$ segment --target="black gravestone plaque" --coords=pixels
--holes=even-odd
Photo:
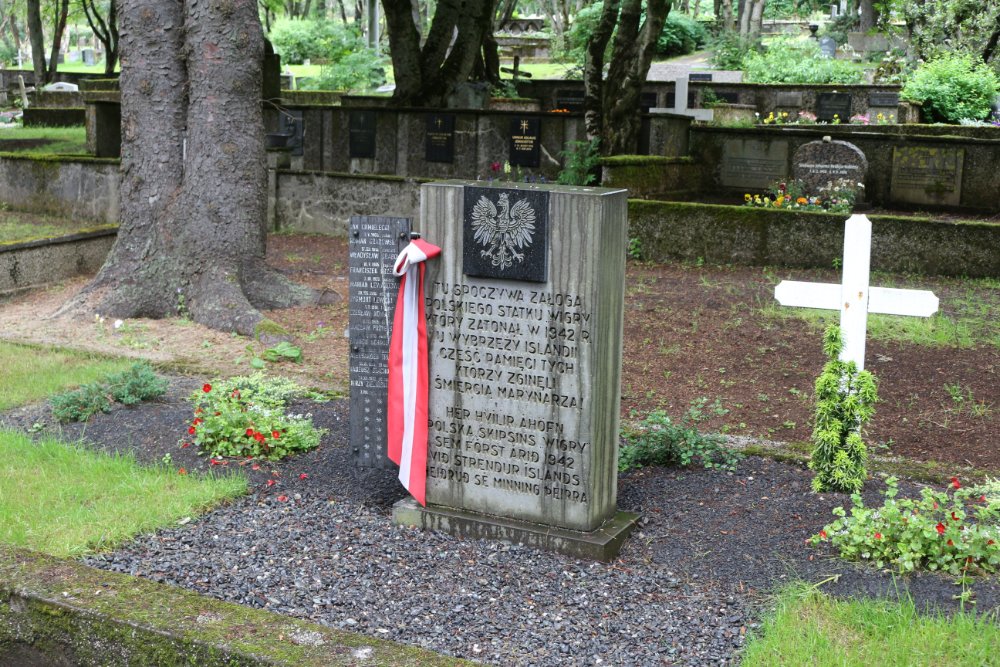
[[[509,163],[513,166],[520,166],[537,168],[540,163],[540,119],[536,117],[513,117],[510,122]]]
[[[817,95],[816,110],[817,120],[824,122],[832,123],[835,119],[842,123],[849,123],[851,115],[851,95],[844,93],[822,93]]]
[[[548,191],[487,187],[465,187],[464,192],[463,271],[467,276],[535,282],[547,282],[549,221],[548,216],[549,195]]]
[[[665,104],[667,109],[673,109],[676,105],[676,96],[674,92],[667,92],[665,95]],[[693,91],[690,91],[687,96],[687,104],[685,108],[693,108],[696,103],[697,93]]]
[[[582,90],[568,89],[556,90],[556,108],[560,109],[564,109],[571,112],[583,111],[584,99],[584,93]]]
[[[428,113],[426,117],[425,161],[432,162],[454,163],[454,139],[455,115],[442,113]]]
[[[366,110],[351,110],[349,114],[349,158],[375,158],[375,143],[376,115],[374,111]]]
[[[375,468],[392,468],[396,466],[387,457],[387,422],[388,351],[399,281],[393,274],[393,265],[400,251],[409,242],[411,219],[373,216],[355,216],[350,219],[349,258],[350,414],[350,457],[355,466]]]
[[[690,72],[689,75],[689,82],[713,82],[713,73],[700,73]]]
[[[868,103],[870,107],[896,107],[899,103],[899,94],[895,92],[873,92],[869,94],[869,101]]]
[[[303,155],[303,111],[300,109],[283,110],[280,115],[279,132],[288,136],[285,146],[291,150],[291,155],[295,156],[299,156]]]
[[[654,92],[644,92],[640,94],[640,107],[643,113],[648,113],[650,108],[658,107],[658,95]]]

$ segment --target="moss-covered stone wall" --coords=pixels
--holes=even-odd
[[[702,259],[707,262],[800,267],[832,267],[842,256],[845,215],[813,212],[781,211],[749,207],[632,200],[629,206],[629,237],[637,239],[643,258],[656,262]],[[919,217],[870,216],[873,225],[872,270],[972,277],[1000,277],[1000,223],[970,222],[941,222]]]
[[[282,666],[307,667],[359,665],[398,666],[456,666],[470,663],[417,648],[333,629],[261,610],[228,603],[136,577],[106,572],[77,563],[0,545],[0,665],[80,665],[169,667],[195,665],[202,667]]]

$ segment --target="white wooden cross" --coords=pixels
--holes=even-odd
[[[871,236],[871,223],[865,215],[855,214],[846,221],[845,228],[842,285],[791,281],[782,281],[775,288],[775,297],[781,305],[841,311],[840,325],[845,344],[839,358],[843,361],[855,361],[859,370],[864,369],[867,316],[869,312],[885,314],[925,317],[933,315],[938,309],[939,300],[931,291],[869,287]]]

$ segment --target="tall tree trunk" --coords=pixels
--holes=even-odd
[[[56,5],[53,29],[51,53],[49,61],[47,80],[54,80],[58,69],[58,56],[60,52],[63,35],[67,21],[69,6],[69,0],[56,0]]]
[[[348,20],[344,0],[336,0],[338,5],[339,10],[342,22],[345,26],[348,24]]]
[[[622,13],[614,43],[604,100],[605,120],[602,149],[607,155],[637,152],[641,127],[640,109],[639,104],[642,87],[645,83],[658,38],[671,7],[671,0],[651,0],[647,3],[645,19],[640,26],[642,0],[624,0],[622,7]]]
[[[96,278],[61,312],[99,314],[118,317],[162,317],[176,314],[180,293],[192,318],[211,327],[250,335],[262,318],[258,309],[301,303],[314,298],[312,290],[294,285],[264,265],[265,235],[263,224],[266,201],[261,98],[261,72],[264,44],[255,0],[229,0],[222,4],[195,0],[127,0],[121,3],[121,44],[122,148],[121,225],[114,248]]]
[[[859,16],[858,30],[864,33],[868,33],[874,29],[877,21],[873,0],[859,0],[858,10]]]
[[[588,139],[601,139],[604,125],[604,110],[603,106],[604,90],[604,61],[607,48],[615,29],[620,11],[620,0],[605,0],[599,22],[587,43],[584,70],[584,121]]]
[[[27,26],[31,48],[33,67],[35,78],[35,85],[39,88],[46,83],[45,48],[40,8],[40,0],[26,0],[27,12]]]

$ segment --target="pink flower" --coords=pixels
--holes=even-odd
[[[308,476],[306,473],[302,473],[298,476],[300,480],[304,480],[308,478]]]

